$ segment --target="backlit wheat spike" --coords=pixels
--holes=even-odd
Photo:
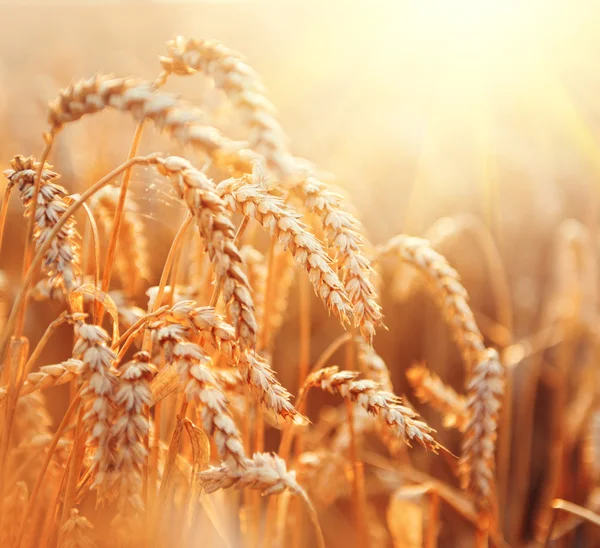
[[[182,382],[187,400],[191,402],[195,401],[201,408],[201,413],[203,428],[208,434],[213,435],[219,455],[229,466],[236,468],[245,466],[246,459],[240,434],[234,422],[228,409],[228,402],[217,380],[212,373],[208,365],[210,362],[199,346],[188,342],[179,342],[172,349],[173,358]]]
[[[242,115],[253,130],[251,141],[252,148],[261,154],[267,160],[268,166],[287,176],[295,172],[296,168],[295,162],[287,150],[287,138],[275,114],[275,108],[265,96],[265,89],[258,74],[242,59],[240,54],[231,50],[218,41],[189,39],[179,36],[167,42],[167,55],[160,58],[163,69],[168,73],[187,75],[198,72],[213,79],[216,87],[223,90],[231,102],[241,111]]]
[[[254,306],[249,285],[235,240],[235,228],[227,213],[224,201],[216,194],[214,184],[201,172],[195,169],[187,160],[177,157],[171,157],[164,159],[158,159],[158,169],[171,180],[173,186],[194,216],[202,239],[215,270],[218,281],[222,282],[223,300],[228,304],[230,313],[242,346],[255,347],[257,323],[254,314]]]
[[[149,267],[148,244],[145,227],[137,204],[128,194],[125,200],[123,216],[120,224],[118,245],[115,260],[116,271],[126,292],[130,297],[134,296],[144,280],[148,280],[150,273]],[[114,225],[114,217],[121,190],[117,187],[108,185],[103,188],[93,196],[89,203],[91,209],[106,239],[110,236]]]
[[[83,364],[80,360],[74,359],[69,359],[67,361],[52,365],[42,366],[38,371],[31,373],[27,376],[18,397],[22,397],[38,390],[43,390],[50,387],[65,384],[80,376],[83,370]],[[0,403],[6,398],[6,386],[0,388]]]
[[[241,179],[230,178],[217,184],[217,193],[222,197],[229,208],[257,221],[285,248],[289,249],[297,263],[307,271],[315,292],[323,301],[327,309],[334,314],[344,326],[348,321],[348,317],[351,313],[347,296],[337,276],[330,266],[330,260],[322,246],[299,219],[299,215],[290,209],[283,201],[252,181],[251,178],[245,177]]]
[[[190,106],[171,94],[155,91],[153,84],[133,78],[114,78],[104,75],[97,75],[91,78],[78,81],[63,89],[56,100],[50,103],[48,119],[52,133],[60,130],[64,125],[78,120],[88,114],[98,113],[109,107],[130,113],[136,121],[152,120],[159,130],[176,139],[184,145],[191,145],[198,151],[208,156],[215,165],[237,172],[251,172],[251,162],[257,158],[256,154],[245,148],[246,143],[233,141],[225,137],[215,128],[203,124],[204,116],[202,112]]]
[[[116,446],[114,468],[110,476],[111,489],[118,490],[119,511],[126,515],[143,511],[144,505],[142,494],[143,473],[147,457],[147,453],[144,442],[149,433],[149,425],[148,410],[151,399],[150,382],[156,371],[150,361],[150,355],[145,352],[138,352],[133,356],[132,360],[119,367],[119,386],[114,397],[118,413],[111,430],[111,437]]]
[[[313,386],[350,400],[361,406],[373,415],[378,416],[394,433],[408,444],[412,441],[417,441],[425,448],[437,453],[440,446],[430,435],[436,432],[418,418],[417,414],[409,408],[402,405],[401,399],[393,394],[383,391],[376,382],[366,379],[358,379],[359,373],[351,371],[341,371],[334,366],[319,370],[309,375],[305,383],[305,387]]]
[[[466,406],[466,398],[460,395],[451,387],[443,383],[439,377],[434,373],[429,371],[425,365],[421,364],[415,364],[406,373],[409,382],[413,388],[418,399],[423,403],[428,403],[442,414],[445,427],[455,427],[464,432],[468,422],[468,418]]]
[[[154,328],[159,328],[157,335],[160,341],[161,336],[173,340],[182,340],[187,331],[191,329],[200,334],[205,341],[225,355],[232,365],[237,366],[244,381],[257,395],[261,402],[279,416],[285,419],[301,420],[300,416],[290,401],[291,395],[277,380],[274,372],[265,359],[248,349],[241,349],[237,343],[234,329],[228,324],[210,307],[197,307],[193,301],[182,301],[173,306],[164,316],[165,320],[175,322],[166,327],[162,327],[164,320],[159,320],[149,327]]]
[[[448,263],[444,257],[431,248],[428,241],[423,239],[404,235],[397,235],[390,240],[379,249],[379,255],[397,254],[404,261],[414,266],[419,270],[429,283],[430,289],[439,302],[444,316],[452,331],[454,337],[462,352],[463,358],[468,368],[474,367],[485,349],[482,335],[476,323],[468,302],[468,295],[465,288],[461,285],[459,275]]]
[[[365,339],[371,342],[376,328],[384,323],[372,281],[373,271],[362,250],[364,242],[363,228],[355,217],[345,209],[342,198],[314,176],[307,176],[304,170],[288,151],[287,138],[276,116],[275,108],[265,96],[265,89],[258,75],[238,54],[217,41],[188,39],[179,36],[167,43],[168,55],[160,58],[164,71],[185,75],[199,72],[212,78],[218,88],[222,89],[233,104],[247,116],[247,120],[253,129],[252,148],[260,153],[282,181],[288,179],[293,180],[295,192],[299,194],[307,210],[317,214],[323,225],[331,251],[336,255],[336,263],[341,272],[344,287],[352,305],[355,324],[359,327]]]
[[[100,326],[82,323],[77,326],[77,338],[73,351],[73,357],[80,358],[83,364],[84,390],[81,395],[85,406],[84,420],[88,434],[87,445],[93,449],[93,466],[96,472],[95,485],[103,486],[107,473],[114,464],[114,452],[110,445],[111,438],[110,434],[114,418],[114,403],[115,391],[118,381],[114,365],[116,356],[109,346],[110,340],[109,336]]]
[[[61,530],[63,537],[59,548],[95,548],[96,544],[93,540],[93,527],[86,517],[80,515],[78,509],[71,509],[69,518],[63,525]]]
[[[304,496],[304,492],[296,480],[295,472],[287,470],[285,461],[276,455],[263,453],[255,453],[251,459],[246,459],[244,469],[234,468],[227,464],[223,464],[219,467],[210,467],[207,471],[200,472],[199,476],[207,493],[211,493],[220,489],[239,488],[247,488],[260,490],[263,495],[277,494],[289,489],[292,493]]]
[[[475,366],[467,383],[467,398],[466,405],[468,416],[468,420],[462,446],[462,454],[459,463],[463,488],[471,492],[477,505],[481,508],[488,506],[493,495],[494,485],[495,451],[498,423],[502,397],[504,392],[504,369],[495,350],[487,349],[482,355],[481,361]]]
[[[80,276],[80,252],[79,245],[80,237],[75,227],[75,220],[71,217],[62,228],[45,254],[42,269],[48,277],[47,283],[50,290],[57,289],[63,289],[69,293],[77,284]],[[44,242],[68,206],[65,200],[67,194],[66,190],[52,181],[59,177],[57,173],[50,170],[50,166],[46,165],[42,171],[41,182],[35,212],[34,237],[37,248]],[[26,216],[31,215],[35,175],[39,165],[32,156],[28,158],[18,155],[11,162],[11,169],[4,172],[10,183],[17,186],[21,194],[21,199],[26,209]]]

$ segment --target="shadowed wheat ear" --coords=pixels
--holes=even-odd
[[[200,72],[214,79],[215,85],[223,90],[234,105],[243,112],[248,113],[248,120],[253,130],[252,147],[264,157],[269,168],[273,169],[279,179],[292,181],[294,192],[299,195],[307,210],[316,214],[322,223],[330,250],[341,273],[344,287],[352,305],[355,324],[370,343],[377,327],[383,325],[383,318],[371,278],[374,274],[368,260],[362,250],[364,243],[364,230],[360,223],[345,207],[341,196],[331,191],[328,186],[311,175],[307,176],[306,170],[290,153],[287,146],[287,138],[276,116],[276,109],[265,96],[265,89],[257,73],[241,59],[240,55],[216,41],[188,39],[179,36],[167,43],[168,55],[160,59],[165,72],[186,75]]]
[[[417,268],[429,283],[429,288],[438,301],[443,314],[462,353],[463,358],[468,369],[472,368],[479,360],[486,348],[481,334],[468,303],[468,296],[467,292],[460,282],[460,278],[458,274],[448,263],[444,257],[431,248],[429,242],[423,239],[399,234],[378,249],[379,258],[384,255],[398,255],[403,261],[412,265]]]
[[[87,518],[80,515],[78,509],[72,508],[69,517],[61,528],[62,540],[58,548],[95,548],[96,544],[93,539],[92,533],[93,527]]]
[[[34,231],[33,236],[37,248],[46,238],[68,206],[65,200],[67,193],[65,189],[53,182],[60,176],[51,170],[49,165],[45,164],[42,169],[40,188],[34,212],[32,202],[34,194],[34,184],[36,172],[40,165],[34,158],[18,155],[11,162],[11,169],[4,171],[10,185],[17,185],[20,192],[21,199],[26,209],[26,216],[34,215]],[[49,290],[62,289],[69,292],[77,285],[80,274],[80,268],[79,245],[80,237],[75,227],[75,220],[71,217],[62,228],[44,256],[42,268],[48,277],[47,284]]]
[[[148,250],[148,242],[146,236],[146,230],[136,202],[126,195],[123,218],[120,225],[118,246],[115,261],[115,265],[125,291],[129,297],[133,297],[137,292],[142,281],[149,279],[150,272]],[[107,240],[113,229],[115,213],[119,199],[120,189],[114,186],[106,186],[94,195],[89,202],[90,209],[99,222],[99,225]]]
[[[224,354],[230,363],[237,366],[244,381],[257,395],[260,401],[277,415],[285,419],[302,420],[301,416],[290,402],[291,395],[277,380],[276,376],[266,360],[249,349],[241,349],[237,341],[234,329],[228,324],[210,307],[197,307],[193,301],[181,301],[175,305],[158,320],[150,325],[150,329],[158,329],[156,335],[159,341],[182,340],[192,332],[200,335],[204,341]]]
[[[359,405],[371,414],[379,417],[394,433],[408,444],[412,441],[416,441],[426,448],[436,453],[443,447],[430,435],[436,432],[424,422],[419,419],[417,414],[408,407],[403,406],[400,398],[391,393],[383,391],[377,383],[368,379],[358,379],[359,373],[351,371],[340,371],[338,367],[333,366],[319,370],[310,374],[305,383],[304,390],[310,387],[318,387],[335,395],[339,395]]]
[[[151,399],[150,382],[156,371],[150,360],[150,355],[146,352],[137,352],[131,360],[119,367],[119,386],[114,398],[117,409],[117,418],[112,427],[110,435],[115,446],[115,460],[110,479],[110,488],[118,491],[119,511],[126,516],[143,511],[145,505],[142,496],[143,473],[147,460],[147,453],[144,442],[150,430],[148,410]]]
[[[96,472],[95,484],[100,487],[104,484],[107,472],[111,469],[114,463],[114,455],[110,444],[111,438],[111,430],[114,418],[114,397],[118,380],[114,366],[117,356],[109,347],[110,337],[100,326],[82,323],[76,327],[77,338],[73,351],[73,357],[80,358],[83,364],[84,389],[81,396],[85,407],[84,423],[88,433],[87,446],[93,449],[93,466]]]
[[[216,193],[214,184],[201,172],[195,169],[187,160],[177,157],[156,160],[158,170],[170,179],[173,186],[194,217],[204,244],[214,268],[218,283],[222,284],[223,300],[228,306],[241,346],[255,347],[257,326],[254,314],[254,306],[248,280],[244,271],[242,260],[235,241],[235,228],[227,213],[225,202]]]
[[[337,276],[330,266],[331,261],[322,246],[299,219],[299,215],[285,205],[283,201],[269,193],[266,189],[253,182],[249,176],[241,179],[230,178],[217,184],[217,192],[232,211],[236,211],[259,222],[283,247],[289,249],[297,263],[307,271],[315,292],[323,301],[328,311],[332,312],[344,326],[348,322],[350,311],[347,296]]]
[[[451,387],[443,383],[441,379],[434,373],[429,371],[425,365],[421,364],[416,364],[409,368],[406,374],[410,384],[413,388],[418,399],[423,403],[428,403],[442,414],[444,427],[455,427],[464,432],[468,422],[468,417],[466,405],[466,398],[460,395]]]
[[[496,443],[499,415],[504,388],[504,369],[499,360],[497,352],[493,349],[487,349],[481,355],[481,359],[473,369],[467,383],[467,396],[466,407],[468,419],[462,445],[462,454],[459,464],[463,488],[470,491],[477,505],[481,508],[489,506],[494,493],[495,447]]]
[[[76,121],[88,114],[98,113],[109,107],[130,113],[137,122],[152,120],[158,129],[209,157],[215,165],[237,172],[251,172],[251,162],[257,158],[256,154],[245,148],[246,143],[233,141],[225,137],[215,128],[203,124],[204,114],[171,94],[155,91],[153,84],[134,78],[114,78],[104,75],[98,75],[91,78],[78,81],[63,89],[56,100],[50,103],[48,119],[51,126],[51,133],[56,133],[66,124]]]
[[[366,342],[362,336],[354,336],[354,343],[356,347],[358,365],[367,377],[379,384],[383,390],[388,392],[393,393],[393,385],[389,369],[383,359],[377,354],[372,346]]]

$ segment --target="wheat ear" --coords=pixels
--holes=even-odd
[[[379,249],[379,255],[396,254],[404,261],[416,267],[429,283],[430,289],[438,300],[444,316],[452,331],[454,337],[462,352],[463,358],[469,369],[477,363],[485,349],[482,335],[476,323],[468,302],[468,294],[460,282],[460,278],[457,272],[451,267],[443,256],[432,249],[428,241],[423,239],[404,235],[398,235],[390,240]]]
[[[129,297],[133,297],[144,280],[148,280],[150,274],[148,250],[148,244],[145,227],[136,202],[127,195],[125,201],[124,212],[119,231],[119,240],[115,263],[118,274]],[[94,195],[89,203],[91,211],[97,219],[104,235],[108,238],[113,229],[115,212],[119,200],[120,188],[113,186],[106,186]]]
[[[481,508],[488,506],[493,495],[494,487],[495,451],[495,444],[497,436],[498,420],[504,388],[504,369],[495,350],[487,349],[482,355],[478,364],[474,367],[467,384],[467,400],[466,404],[468,420],[462,446],[462,453],[459,466],[462,477],[462,487],[471,492],[476,503]]]
[[[254,347],[256,339],[256,321],[254,315],[254,307],[248,281],[244,271],[242,260],[235,242],[235,228],[229,217],[223,200],[216,194],[214,184],[201,172],[195,169],[187,160],[177,157],[171,157],[164,159],[157,159],[157,168],[171,180],[173,186],[194,216],[208,254],[213,264],[218,281],[222,283],[223,298],[225,303],[229,303],[229,310],[242,346]]]
[[[231,178],[217,184],[217,193],[222,197],[229,208],[257,221],[284,247],[289,249],[297,263],[307,271],[315,292],[323,301],[327,309],[334,314],[344,326],[348,321],[348,317],[351,313],[346,294],[337,276],[330,266],[330,260],[322,246],[299,219],[299,215],[285,205],[282,200],[271,194],[264,188],[252,181],[249,176],[239,179]]]
[[[466,405],[466,398],[460,395],[451,387],[443,383],[441,379],[435,374],[429,371],[425,365],[421,364],[414,364],[406,373],[409,382],[413,388],[418,399],[423,403],[428,403],[442,414],[445,427],[455,427],[464,432],[468,422],[468,417]]]
[[[54,182],[59,176],[46,164],[42,167],[40,188],[34,212],[32,201],[34,193],[34,184],[36,172],[40,165],[33,157],[28,158],[18,155],[11,162],[11,169],[4,172],[11,185],[17,185],[21,195],[21,199],[26,209],[26,216],[34,215],[34,231],[33,236],[37,247],[43,243],[57,222],[68,206],[65,200],[67,193],[65,189]],[[75,227],[75,220],[71,217],[61,229],[45,254],[42,269],[48,277],[47,283],[50,290],[57,289],[63,289],[69,293],[76,285],[80,276],[79,235]]]
[[[245,148],[246,143],[233,141],[225,137],[214,127],[203,125],[204,114],[171,94],[156,91],[153,84],[133,78],[114,78],[104,75],[97,75],[91,78],[78,81],[63,89],[56,100],[50,103],[48,119],[53,134],[59,131],[64,125],[78,120],[86,115],[100,112],[109,107],[130,113],[137,122],[152,120],[158,129],[173,137],[185,145],[190,145],[210,158],[214,164],[236,172],[251,172],[251,162],[257,158],[256,154]]]
[[[88,433],[87,446],[93,449],[93,466],[96,473],[95,485],[99,486],[103,485],[107,474],[114,464],[114,452],[111,446],[111,430],[114,417],[114,399],[115,391],[118,381],[114,365],[117,357],[109,345],[110,337],[100,326],[82,323],[77,326],[77,338],[73,351],[73,356],[81,359],[83,363],[84,390],[81,395],[85,408],[84,423]]]
[[[336,395],[339,395],[359,405],[371,414],[379,417],[394,433],[408,444],[412,441],[416,441],[436,454],[441,447],[430,435],[436,432],[424,422],[419,419],[417,414],[409,408],[402,405],[401,399],[393,394],[383,391],[377,383],[368,379],[358,379],[359,373],[351,371],[341,371],[335,366],[322,369],[310,374],[306,380],[305,388],[313,386]]]
[[[67,519],[61,529],[62,537],[62,541],[59,548],[95,548],[97,544],[93,541],[92,534],[93,527],[87,518],[80,515],[78,509],[71,509],[69,519]]]

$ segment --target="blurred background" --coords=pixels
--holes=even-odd
[[[218,2],[199,3],[155,2],[0,3],[0,165],[7,167],[14,154],[40,155],[47,102],[73,80],[103,72],[154,79],[160,71],[158,60],[166,41],[176,35],[217,39],[241,53],[262,75],[296,155],[306,157],[347,194],[374,245],[402,232],[423,236],[438,219],[468,214],[490,230],[505,274],[492,270],[473,237],[445,238],[440,248],[460,273],[471,296],[476,317],[489,342],[503,350],[538,333],[553,317],[561,257],[556,251],[564,220],[576,219],[587,232],[590,244],[585,256],[594,264],[597,258],[600,179],[600,109],[598,71],[600,64],[600,2],[434,0],[414,1],[372,0],[368,1]],[[389,331],[379,333],[375,346],[391,368],[398,392],[412,397],[403,372],[417,359],[423,359],[449,383],[460,388],[464,371],[436,307],[423,291],[407,292],[395,265],[384,265],[382,300]],[[67,127],[49,159],[71,192],[79,191],[125,159],[135,126],[127,116],[111,113]],[[521,464],[533,479],[518,490],[518,514],[534,513],[550,458],[552,420],[546,422],[555,402],[552,382],[530,378],[526,352],[513,357],[516,400],[536,393],[534,458]],[[132,192],[146,212],[146,224],[153,237],[152,256],[157,277],[181,213],[166,190],[139,175]],[[213,121],[235,137],[235,127],[229,127],[221,96],[199,79],[172,79],[166,87],[210,110]],[[297,349],[296,302],[291,299],[275,362],[283,383],[295,392]],[[19,274],[24,220],[16,197],[8,219],[9,241],[0,265],[15,284]],[[338,331],[315,300],[312,353],[315,359]],[[144,141],[143,151],[178,152],[171,143],[149,135]],[[512,538],[531,537],[529,518],[513,518]],[[30,334],[39,333],[55,313],[40,305],[41,321],[29,323]],[[443,479],[454,481],[445,464],[423,456],[419,468],[440,467]],[[574,361],[589,351],[590,340],[578,340],[568,350]],[[443,429],[436,414],[417,404],[427,421]],[[458,435],[442,432],[450,448],[458,451]],[[48,348],[47,363],[63,358],[60,348]],[[595,319],[595,293],[591,290],[578,299],[589,302]],[[505,281],[509,299],[498,301],[496,290]],[[546,353],[542,359],[552,373],[554,357]],[[437,224],[437,236],[454,228]],[[575,494],[585,501],[589,488]]]

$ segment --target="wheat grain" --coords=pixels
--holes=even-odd
[[[34,213],[32,203],[34,192],[34,185],[35,175],[39,165],[32,156],[28,158],[18,155],[11,162],[11,169],[4,172],[11,185],[17,185],[21,195],[21,199],[26,209],[26,216],[34,215],[35,226],[33,236],[37,247],[43,243],[61,216],[68,207],[65,198],[67,194],[64,188],[52,182],[59,177],[57,173],[53,172],[47,164],[42,168],[41,184]],[[77,285],[80,275],[79,241],[80,237],[75,227],[75,221],[71,217],[62,228],[48,250],[45,254],[42,268],[49,279],[47,283],[50,290],[62,289],[69,292]]]
[[[417,441],[424,447],[436,453],[441,446],[430,435],[436,432],[422,421],[418,419],[418,415],[410,409],[402,405],[399,397],[382,390],[376,382],[366,379],[357,379],[359,373],[351,371],[341,371],[334,366],[319,370],[310,374],[306,380],[305,387],[315,386],[325,391],[342,396],[360,405],[370,413],[380,418],[394,433],[408,444],[412,441]]]
[[[462,431],[466,428],[468,420],[466,405],[466,398],[458,394],[449,386],[443,383],[439,377],[428,370],[426,366],[422,364],[414,364],[406,373],[409,381],[414,390],[417,397],[422,403],[428,403],[434,408],[442,413],[445,427],[455,427]]]
[[[493,495],[493,490],[495,461],[494,452],[497,435],[498,419],[504,387],[504,370],[499,360],[497,352],[492,349],[487,349],[482,355],[481,361],[475,366],[467,383],[467,399],[466,404],[468,420],[462,446],[462,453],[459,465],[462,477],[462,486],[471,492],[477,505],[482,508],[488,506]]]
[[[438,299],[444,316],[450,327],[454,337],[461,350],[465,363],[469,369],[477,363],[485,350],[483,339],[468,303],[468,295],[465,289],[461,284],[458,273],[450,266],[444,257],[431,248],[427,240],[403,235],[397,235],[379,248],[379,255],[396,254],[404,261],[416,267],[429,282],[431,290]]]

